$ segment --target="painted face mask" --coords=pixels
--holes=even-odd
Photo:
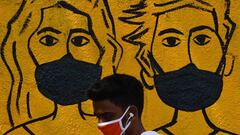
[[[35,73],[35,76],[38,88],[41,93],[48,98],[58,104],[65,105],[70,105],[79,103],[88,99],[87,96],[87,92],[86,90],[97,81],[100,80],[102,70],[101,66],[76,60],[69,54],[66,55],[58,60],[37,66]]]
[[[198,69],[193,63],[191,63],[184,67],[176,71],[172,71],[170,72],[164,73],[161,67],[157,63],[153,56],[149,55],[151,63],[155,70],[158,74],[154,76],[154,81],[157,92],[162,101],[168,105],[172,107],[180,110],[189,111],[194,111],[205,108],[211,105],[217,101],[221,94],[223,83],[222,77],[220,73],[224,63],[222,59],[215,74],[211,72]]]
[[[104,135],[124,135],[125,131],[127,130],[131,123],[131,119],[132,119],[134,115],[133,114],[129,116],[129,118],[127,120],[125,127],[123,125],[122,120],[126,114],[130,107],[128,107],[122,116],[118,119],[111,121],[106,122],[98,123],[98,129],[101,130]]]

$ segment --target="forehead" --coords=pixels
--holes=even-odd
[[[198,9],[189,7],[185,7],[183,8],[165,13],[158,16],[158,29],[176,28],[177,29],[183,32],[189,32],[189,30],[195,27],[202,26],[202,25],[207,26],[213,29],[215,29],[214,18],[211,12],[205,11]]]
[[[74,13],[71,11],[65,8],[55,7],[51,7],[53,8],[48,8],[43,10],[43,23],[42,21],[41,27],[52,27],[57,29],[63,32],[66,30],[77,28],[82,28],[86,30],[88,30],[88,18],[85,16],[81,14]]]
[[[97,101],[93,101],[94,112],[98,114],[106,112],[110,112],[121,113],[123,112],[121,107],[118,106],[113,103],[109,100],[101,100]]]

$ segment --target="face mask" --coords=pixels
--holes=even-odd
[[[38,88],[41,93],[48,98],[58,104],[65,105],[70,105],[79,103],[88,99],[87,96],[87,91],[85,91],[97,81],[100,80],[102,70],[101,66],[84,62],[82,61],[75,60],[70,54],[65,55],[65,56],[58,60],[37,66],[35,73],[35,76]]]
[[[193,63],[190,64],[176,71],[164,73],[160,66],[152,56],[150,56],[151,62],[155,70],[158,74],[154,76],[154,81],[157,92],[162,101],[168,105],[172,107],[180,110],[189,111],[194,111],[198,110],[203,109],[210,106],[217,101],[221,94],[222,89],[223,85],[222,77],[220,74],[220,70],[223,66],[223,59],[220,64],[215,74],[211,72],[198,69]]]
[[[130,115],[126,123],[126,125],[127,126],[123,127],[122,120],[123,118],[126,114],[130,107],[128,107],[122,116],[118,119],[111,121],[99,123],[98,124],[99,131],[100,129],[104,135],[123,135],[130,125],[131,124],[131,120],[134,115],[131,112]]]

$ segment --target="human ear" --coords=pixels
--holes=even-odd
[[[131,107],[130,105],[128,116],[127,118],[129,119],[133,119],[133,118],[138,116],[138,110],[136,106],[132,105]]]

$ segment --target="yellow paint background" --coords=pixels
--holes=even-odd
[[[220,99],[213,105],[206,110],[211,120],[218,126],[224,129],[240,134],[240,61],[239,57],[240,51],[240,30],[238,26],[240,23],[240,0],[231,0],[231,17],[237,25],[236,30],[230,43],[228,53],[232,54],[236,57],[236,61],[233,73],[230,77],[224,77],[224,87]],[[57,135],[66,134],[100,134],[95,126],[95,120],[88,118],[87,122],[81,119],[75,106],[70,106],[66,107],[59,107],[59,112],[62,116],[53,120],[49,119],[32,124],[28,127],[31,129],[37,134],[59,134]],[[125,0],[124,2],[121,0],[109,0],[110,7],[115,20],[116,30],[118,40],[124,48],[124,54],[118,72],[133,75],[140,79],[139,74],[140,68],[135,58],[135,54],[139,47],[130,45],[128,43],[121,41],[121,37],[132,29],[128,26],[119,21],[118,18],[122,13],[121,9],[126,9],[131,4],[135,3],[136,0]],[[143,123],[148,130],[158,127],[170,121],[174,110],[162,103],[154,89],[150,91],[145,90],[145,104],[143,116]],[[3,133],[10,128],[6,109],[6,105],[9,87],[9,83],[10,77],[6,69],[3,64],[2,60],[0,60],[0,133]],[[196,112],[192,113],[182,113],[178,115],[184,116],[179,121],[183,122],[183,124],[173,130],[178,134],[193,134],[199,135],[208,133],[203,121],[198,119],[202,116],[201,112]],[[21,1],[19,0],[2,0],[0,3],[0,40],[1,42],[7,31],[6,26],[8,21],[16,11]],[[20,128],[11,134],[17,135],[18,134],[29,134]],[[41,110],[48,110],[48,107],[45,107]],[[88,107],[92,107],[89,104]]]

